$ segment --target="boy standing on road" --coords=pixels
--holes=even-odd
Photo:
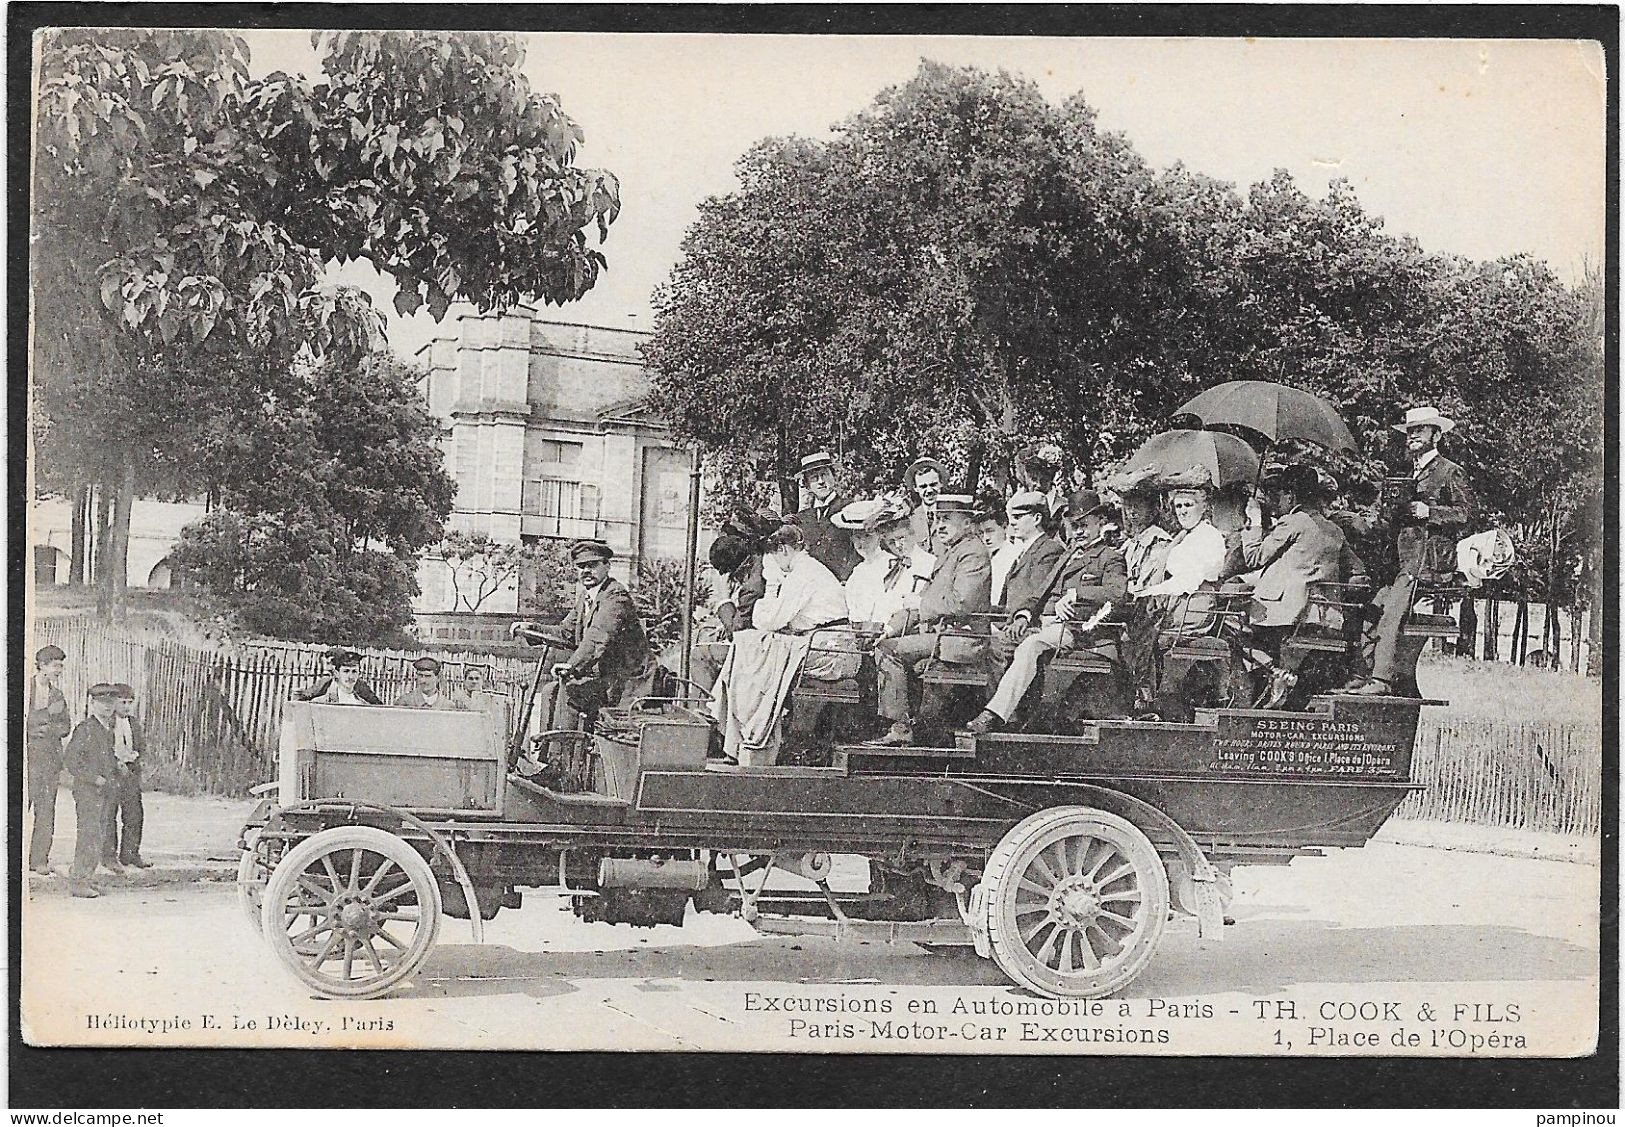
[[[65,652],[55,645],[47,645],[36,653],[36,676],[30,681],[26,729],[27,800],[34,818],[30,841],[29,860],[31,871],[49,875],[49,855],[53,840],[56,799],[63,762],[63,742],[72,731],[72,722],[60,682],[65,663]]]
[[[102,841],[106,826],[106,795],[118,767],[115,753],[114,716],[117,689],[112,684],[99,683],[91,687],[89,695],[89,715],[74,730],[65,749],[66,768],[73,777],[77,826],[74,855],[70,876],[70,891],[74,897],[93,898],[100,895],[92,879],[102,856]]]
[[[145,748],[145,738],[137,718],[135,693],[130,685],[121,683],[114,686],[118,693],[114,706],[114,751],[116,766],[107,795],[102,864],[116,872],[121,865],[144,868],[151,867],[140,855],[144,816],[142,793],[142,758]]]

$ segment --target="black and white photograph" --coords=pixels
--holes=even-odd
[[[1609,50],[1597,39],[1093,34],[1083,9],[1073,35],[561,31],[537,8],[531,31],[215,26],[45,26],[32,31],[26,169],[27,295],[12,294],[13,394],[15,561],[13,804],[22,1040],[31,1047],[384,1049],[1290,1058],[1582,1059],[1598,1051],[1606,951],[1604,700],[1612,651],[1610,332]]]

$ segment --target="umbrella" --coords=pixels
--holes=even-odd
[[[1292,439],[1311,442],[1331,450],[1358,451],[1357,443],[1334,406],[1322,397],[1292,387],[1265,381],[1236,381],[1222,384],[1202,392],[1182,406],[1176,413],[1196,416],[1204,425],[1226,424],[1244,426],[1263,434],[1272,444]]]
[[[1218,488],[1232,483],[1256,481],[1260,468],[1259,457],[1246,442],[1232,435],[1221,432],[1200,430],[1173,430],[1152,436],[1127,461],[1120,472],[1124,474],[1149,471],[1161,478],[1174,477],[1194,468],[1204,470]]]

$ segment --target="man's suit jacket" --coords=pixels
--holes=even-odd
[[[1009,613],[1020,607],[1030,605],[1041,593],[1041,588],[1047,583],[1057,564],[1066,553],[1065,545],[1049,534],[1042,534],[1027,544],[1011,566],[1005,582],[1003,605]]]
[[[580,674],[618,680],[635,677],[646,669],[650,657],[645,633],[630,592],[617,580],[610,578],[598,589],[589,612],[587,596],[578,591],[576,603],[561,625],[562,632],[577,646],[567,663]]]
[[[938,547],[932,529],[932,511],[922,504],[915,507],[910,514],[909,520],[912,540],[924,550],[934,555],[938,554]]]
[[[1308,587],[1310,583],[1346,580],[1353,558],[1341,529],[1320,511],[1296,507],[1278,519],[1268,534],[1253,526],[1242,530],[1242,549],[1246,568],[1258,572],[1249,619],[1254,626],[1291,626],[1300,621],[1308,607]]]
[[[1076,591],[1073,619],[1087,618],[1108,601],[1119,607],[1123,606],[1128,590],[1126,564],[1121,550],[1101,539],[1091,544],[1068,546],[1063,556],[1035,586],[1034,592],[1023,605],[1009,604],[1011,614],[1024,610],[1035,624],[1043,616],[1055,617],[1058,600],[1070,591]]]
[[[105,725],[93,716],[88,716],[75,727],[65,747],[64,766],[73,777],[75,785],[92,785],[98,776],[110,782],[117,768],[114,737],[111,720]]]
[[[795,514],[790,520],[802,530],[807,552],[832,572],[839,581],[845,582],[861,558],[851,543],[851,531],[835,527],[830,519],[849,502],[837,494],[826,504],[819,504],[815,501]]]
[[[1467,534],[1467,527],[1476,515],[1476,500],[1464,470],[1441,455],[1435,457],[1416,476],[1416,498],[1429,506],[1428,517],[1419,519],[1409,516],[1409,505],[1402,507],[1397,542],[1397,556],[1401,572],[1436,581],[1446,580],[1456,570],[1455,543]]]
[[[967,529],[960,537],[944,546],[933,575],[920,594],[919,621],[925,625],[945,623],[971,627],[984,633],[989,628],[986,619],[974,620],[969,616],[990,614],[991,608],[991,559],[985,543],[973,529]]]

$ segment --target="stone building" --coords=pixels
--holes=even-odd
[[[448,529],[485,534],[500,542],[598,537],[616,549],[615,571],[624,579],[638,559],[681,558],[685,549],[690,459],[644,404],[650,385],[637,348],[647,333],[541,319],[530,306],[518,306],[502,314],[454,308],[445,332],[419,350],[416,359],[428,369],[423,389],[431,410],[447,427],[447,468],[459,485]],[[420,571],[419,613],[458,611],[446,565],[439,558],[427,558]],[[512,613],[517,607],[517,584],[509,584],[478,606],[480,612]]]

